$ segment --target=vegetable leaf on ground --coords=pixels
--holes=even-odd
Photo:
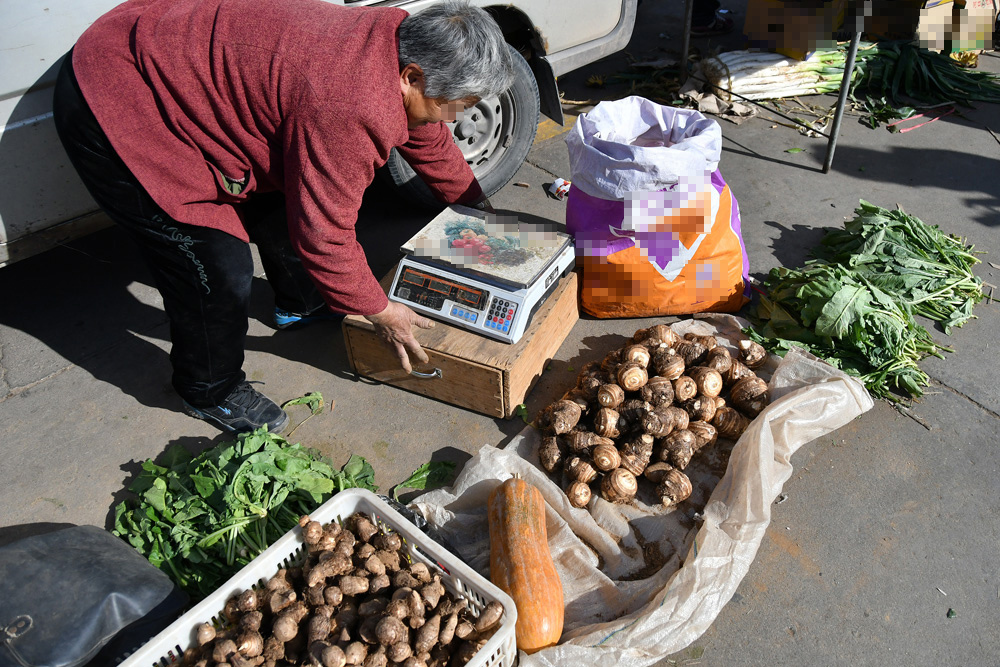
[[[399,502],[399,493],[401,489],[408,488],[423,490],[429,490],[443,486],[453,479],[456,463],[449,461],[427,462],[417,468],[409,477],[393,489],[393,499]]]

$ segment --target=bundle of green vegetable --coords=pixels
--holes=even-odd
[[[897,391],[919,398],[930,379],[917,365],[921,359],[951,350],[934,342],[927,330],[913,319],[916,312],[942,324],[948,330],[971,319],[973,305],[984,298],[981,281],[971,274],[970,267],[977,263],[971,248],[900,210],[889,211],[861,200],[856,218],[846,223],[844,230],[828,230],[820,247],[813,253],[822,259],[810,261],[801,269],[773,268],[765,282],[766,290],[752,318],[756,328],[746,330],[749,336],[782,357],[793,346],[799,346],[860,379],[874,396],[898,402]]]
[[[851,97],[881,97],[893,105],[903,105],[904,97],[924,104],[935,105],[948,102],[966,105],[973,101],[1000,102],[1000,79],[992,73],[964,68],[946,55],[923,48],[912,42],[895,41],[863,44],[859,49],[851,86]]]
[[[300,516],[314,509],[336,491],[358,486],[374,491],[374,471],[364,459],[353,455],[343,469],[337,472],[316,453],[263,429],[239,436],[236,442],[225,442],[194,457],[181,445],[174,445],[165,454],[160,466],[148,459],[130,490],[139,495],[138,504],[121,503],[117,506],[114,534],[128,541],[153,564],[162,569],[195,600],[205,597],[295,525]]]
[[[838,91],[843,77],[845,56],[841,49],[818,51],[805,61],[801,61],[774,53],[742,51],[725,52],[700,61],[700,75],[718,89],[738,95],[745,99],[754,100],[772,99]]]
[[[932,105],[947,103],[967,104],[972,101],[1000,102],[1000,79],[991,73],[964,68],[947,56],[921,47],[914,42],[895,41],[861,44],[851,82],[851,95],[855,102],[860,98],[880,99],[892,106],[903,106],[905,97],[923,104]],[[842,82],[846,58],[846,45],[842,44],[836,48],[817,51],[806,60],[800,61],[773,53],[744,51],[727,52],[701,60],[693,76],[707,81],[714,86],[713,92],[731,92],[751,100],[773,99],[838,91]]]
[[[840,264],[907,304],[915,313],[941,324],[947,334],[953,326],[961,326],[974,317],[971,309],[984,298],[982,281],[972,273],[972,267],[981,262],[973,255],[973,246],[967,246],[957,237],[945,234],[936,226],[931,226],[899,209],[891,211],[862,200],[853,220],[846,222],[844,229],[828,229],[819,247],[813,250],[814,256],[827,262]]]

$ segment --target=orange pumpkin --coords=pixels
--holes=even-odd
[[[548,547],[544,501],[538,489],[521,479],[514,477],[500,484],[489,496],[488,509],[490,540],[490,579],[513,599],[517,610],[515,633],[517,648],[530,654],[557,643],[562,633],[564,618],[564,602],[562,586]]]

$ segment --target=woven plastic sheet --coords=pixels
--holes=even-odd
[[[781,360],[773,356],[759,374],[769,379],[772,402],[731,449],[722,442],[699,452],[687,470],[694,488],[693,496],[676,508],[663,509],[651,495],[651,484],[640,482],[640,493],[633,504],[613,505],[595,496],[587,509],[572,508],[563,490],[539,467],[536,453],[540,435],[529,426],[503,449],[486,446],[464,467],[453,488],[431,491],[412,504],[456,546],[462,558],[488,577],[489,548],[486,506],[489,492],[514,473],[539,488],[546,502],[549,546],[562,582],[566,606],[564,632],[559,645],[531,655],[520,654],[520,665],[577,667],[582,664],[651,665],[691,644],[710,626],[750,568],[770,520],[771,505],[792,473],[790,458],[800,447],[841,427],[874,406],[862,384],[802,351],[794,350]],[[730,315],[709,315],[671,325],[677,332],[713,333],[733,352],[744,322]]]

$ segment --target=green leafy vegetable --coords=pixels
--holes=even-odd
[[[284,402],[281,407],[283,408],[294,405],[307,405],[310,409],[312,415],[319,414],[322,410],[324,403],[321,392],[308,392],[303,396]]]
[[[800,269],[774,268],[765,282],[766,290],[753,317],[755,328],[746,331],[755,340],[782,356],[793,346],[800,346],[848,373],[859,377],[874,396],[899,402],[898,391],[918,398],[930,379],[917,365],[921,359],[952,351],[934,342],[926,328],[917,323],[913,316],[921,315],[941,324],[946,333],[973,318],[972,307],[984,298],[981,281],[970,270],[978,262],[971,247],[900,210],[890,211],[862,200],[854,218],[842,229],[828,229],[820,245],[812,253],[818,258]]]
[[[121,502],[116,508],[114,534],[126,540],[156,566],[163,570],[196,601],[206,596],[294,526],[301,515],[310,512],[337,491],[354,486],[376,491],[370,466],[360,457],[352,457],[344,471],[337,471],[317,453],[262,429],[221,444],[194,457],[181,445],[172,446],[162,457],[159,465],[148,459],[130,489],[139,496],[137,502]]]
[[[413,472],[409,477],[393,489],[393,498],[398,502],[400,489],[409,488],[423,490],[428,490],[441,487],[451,481],[454,475],[456,464],[450,461],[442,461],[438,462],[429,462],[422,465]]]
[[[528,412],[526,404],[522,403],[515,407],[515,415],[522,419],[526,424],[530,423]]]
[[[800,148],[789,148],[784,151],[784,152],[794,154],[799,153],[804,151],[804,149]]]

